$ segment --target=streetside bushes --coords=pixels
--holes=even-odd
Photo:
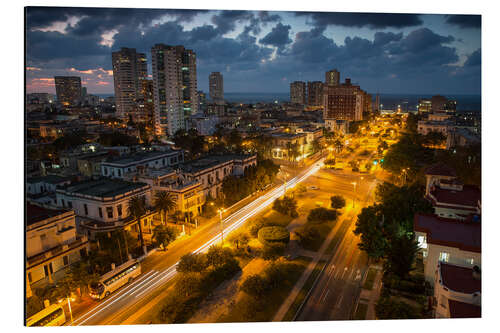
[[[282,243],[287,244],[290,239],[290,235],[289,231],[285,228],[280,226],[268,226],[260,229],[258,233],[258,240],[264,245],[268,245],[274,243]]]
[[[345,207],[346,203],[346,202],[343,196],[337,195],[330,197],[331,203],[331,208],[336,209],[341,209]]]
[[[178,265],[179,277],[172,291],[166,298],[158,315],[158,320],[162,323],[181,323],[186,322],[195,313],[198,308],[200,303],[216,288],[225,280],[229,279],[241,270],[239,263],[234,257],[234,254],[231,249],[212,246],[207,253],[189,254],[182,257]]]
[[[311,210],[307,218],[308,223],[321,223],[329,221],[336,221],[338,217],[339,213],[336,210],[324,208],[325,207],[320,207]]]
[[[284,198],[279,198],[275,200],[273,204],[273,208],[274,210],[283,214],[286,215],[293,217],[293,218],[298,217],[297,206],[297,202],[293,197],[287,196],[282,197]]]

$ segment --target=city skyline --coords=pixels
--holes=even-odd
[[[219,11],[92,8],[70,8],[28,7],[27,11],[26,64],[27,92],[55,92],[53,77],[63,75],[81,76],[83,85],[88,88],[89,93],[102,94],[113,93],[111,53],[123,47],[129,47],[145,53],[148,61],[148,75],[151,76],[151,47],[155,44],[182,45],[198,54],[198,90],[208,91],[208,74],[219,71],[223,75],[227,92],[287,92],[292,81],[319,81],[326,70],[337,67],[342,74],[341,81],[348,77],[370,92],[391,93],[426,94],[432,92],[444,94],[481,94],[481,20],[479,15],[395,14],[371,13]]]

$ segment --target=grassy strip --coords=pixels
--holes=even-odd
[[[358,303],[358,305],[353,319],[356,320],[365,320],[366,318],[367,311],[368,307],[368,305],[364,303]]]
[[[362,289],[372,290],[373,288],[374,281],[377,273],[377,270],[373,268],[369,268],[366,279],[363,285]]]
[[[322,268],[325,264],[325,260],[320,260],[316,265],[313,270],[303,287],[292,304],[289,308],[282,321],[292,321],[300,306],[304,300],[312,286],[318,275],[321,272]]]
[[[311,260],[310,258],[302,257],[295,260],[285,262],[292,266],[292,271],[288,273],[289,278],[268,294],[263,296],[257,300],[242,292],[239,300],[229,312],[228,314],[220,317],[216,322],[266,322],[271,321],[277,311],[292,290],[295,284],[300,278]]]

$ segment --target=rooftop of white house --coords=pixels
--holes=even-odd
[[[124,166],[124,167],[138,163],[145,162],[166,156],[176,155],[183,152],[180,150],[170,150],[168,151],[160,151],[140,152],[118,157],[110,157],[107,161],[103,162],[103,165],[111,165]]]
[[[114,179],[102,178],[97,180],[84,181],[77,183],[71,185],[57,191],[59,193],[64,193],[74,195],[97,197],[105,198],[109,197],[113,197],[135,191],[141,191],[147,188],[147,184],[139,182],[131,182]]]
[[[183,163],[180,167],[183,171],[191,173],[196,173],[213,167],[220,164],[232,161],[243,161],[251,159],[256,158],[256,155],[239,155],[233,154],[235,155],[213,155],[202,158],[192,161]]]

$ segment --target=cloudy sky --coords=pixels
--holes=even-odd
[[[110,94],[114,93],[111,60],[111,52],[123,47],[131,47],[147,54],[150,74],[151,47],[155,44],[183,45],[197,53],[198,89],[208,91],[208,74],[213,71],[223,72],[225,92],[288,92],[290,81],[324,80],[324,71],[336,68],[340,71],[342,80],[349,77],[370,93],[435,94],[481,94],[481,17],[472,15],[388,14],[354,13],[170,10],[100,8],[71,8],[29,7],[26,11],[26,83],[28,92],[55,92],[53,77],[57,75],[79,75],[90,94]]]

